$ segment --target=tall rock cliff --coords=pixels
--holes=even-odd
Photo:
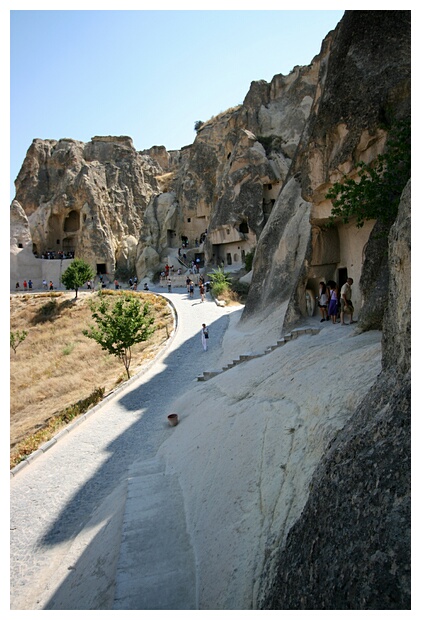
[[[299,519],[290,530],[285,544],[267,560],[259,605],[263,609],[355,609],[411,609],[411,603],[411,492],[410,483],[411,439],[410,404],[411,400],[410,369],[410,182],[402,195],[398,217],[389,234],[389,267],[391,276],[388,293],[388,306],[383,341],[382,372],[356,412],[332,442],[313,477],[308,501]]]
[[[353,297],[359,308],[369,300],[371,291],[376,290],[376,297],[370,301],[382,318],[387,284],[387,266],[381,260],[385,253],[371,234],[375,221],[366,222],[361,230],[356,228],[355,220],[345,224],[338,220],[333,228],[328,226],[332,205],[324,196],[335,181],[341,181],[344,174],[356,178],[358,161],[370,162],[384,150],[387,134],[395,120],[410,117],[410,13],[406,11],[348,11],[334,32],[325,40],[323,61],[319,63],[318,89],[293,162],[256,249],[250,293],[243,318],[263,310],[267,312],[282,301],[290,300],[284,326],[294,322],[307,311],[308,297],[316,297],[319,280],[334,280],[342,285],[348,276],[354,279]],[[370,276],[366,273],[363,290],[359,285],[367,256],[377,264]],[[365,327],[381,325],[381,319],[367,318]],[[383,302],[379,309],[380,298]]]

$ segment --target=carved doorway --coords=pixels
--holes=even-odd
[[[340,292],[341,288],[346,282],[348,278],[348,273],[347,268],[339,268],[338,271],[338,287]]]

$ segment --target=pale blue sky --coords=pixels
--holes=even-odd
[[[197,120],[205,121],[222,111],[243,101],[253,80],[271,80],[276,73],[288,74],[295,65],[307,65],[319,53],[323,39],[340,21],[344,10],[177,10],[10,10],[10,201],[14,196],[14,182],[33,138],[50,139],[71,138],[86,142],[96,135],[129,135],[138,151],[162,144],[168,149],[178,149],[193,142],[195,137],[194,124]]]

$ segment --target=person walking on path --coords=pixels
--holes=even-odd
[[[202,324],[201,337],[203,349],[205,351],[207,351],[207,341],[209,337],[209,333],[208,328],[205,323]]]
[[[345,325],[344,318],[345,312],[350,314],[350,324],[357,322],[353,320],[353,316],[354,308],[351,300],[352,294],[352,289],[353,279],[349,277],[343,286],[342,285],[340,299],[341,310],[340,315],[341,325]]]
[[[205,300],[205,290],[203,282],[201,282],[199,286],[200,295],[201,297],[201,302],[204,302]]]
[[[171,293],[171,280],[172,279],[168,278],[167,283],[168,288],[168,292]]]

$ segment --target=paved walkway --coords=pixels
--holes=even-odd
[[[218,366],[219,348],[233,308],[220,308],[214,302],[188,298],[184,288],[176,289],[169,295],[157,286],[155,290],[171,300],[178,313],[178,329],[162,355],[126,387],[107,400],[68,433],[64,433],[53,447],[27,465],[11,479],[10,579],[11,583],[10,609],[195,609],[195,560],[186,529],[181,491],[156,458],[157,450],[173,430],[167,422],[172,402],[195,385],[196,377],[204,370]],[[203,321],[210,326],[209,350],[204,352],[201,345],[200,331]],[[182,423],[183,412],[178,412]]]

